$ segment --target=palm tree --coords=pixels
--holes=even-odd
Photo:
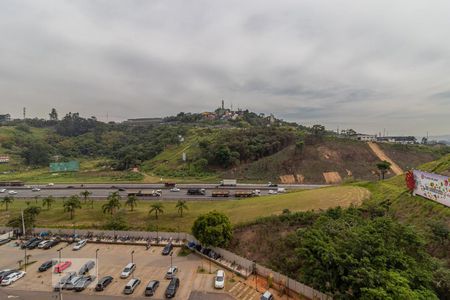
[[[151,208],[149,212],[149,214],[155,213],[155,216],[157,220],[158,218],[158,214],[160,214],[164,213],[164,207],[162,203],[160,202],[155,202],[149,207]]]
[[[383,161],[376,164],[376,165],[379,171],[382,178],[380,179],[384,180],[386,174],[388,169],[391,167],[391,163],[387,161]]]
[[[74,195],[69,198],[69,199],[65,201],[63,205],[64,207],[64,212],[69,212],[70,214],[70,219],[72,220],[76,209],[81,209],[81,203],[78,195]]]
[[[109,213],[112,215],[114,214],[116,210],[120,209],[121,205],[120,201],[121,197],[118,192],[112,192],[107,199],[109,201],[102,206],[103,213]]]
[[[86,204],[88,198],[92,193],[87,190],[83,190],[85,191],[80,192],[80,196],[82,196],[84,200],[84,204]],[[92,204],[91,207],[92,209]]]
[[[47,208],[47,210],[49,210],[54,202],[55,202],[55,199],[50,194],[50,196],[43,198],[42,202],[42,206],[46,206]]]
[[[1,201],[1,205],[5,204],[5,210],[8,211],[9,206],[14,200],[15,199],[11,196],[5,196]]]
[[[127,200],[125,204],[126,206],[130,206],[130,210],[133,211],[135,206],[137,206],[137,204],[138,198],[134,195],[128,195]]]
[[[187,205],[186,200],[178,200],[177,204],[176,205],[177,210],[178,208],[178,212],[179,212],[181,217],[183,217],[183,210],[188,210],[188,206]]]

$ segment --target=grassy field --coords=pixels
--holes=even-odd
[[[337,206],[347,206],[351,204],[358,204],[371,195],[365,188],[345,186],[318,189],[287,193],[287,194],[238,200],[210,201],[188,201],[188,209],[184,216],[180,217],[175,207],[176,201],[164,201],[164,214],[157,219],[148,213],[152,201],[140,201],[137,208],[132,212],[127,209],[125,215],[128,224],[131,228],[140,229],[154,229],[175,231],[179,229],[189,232],[194,220],[201,214],[214,210],[222,211],[229,216],[233,224],[241,223],[253,220],[259,217],[279,214],[286,208],[292,211],[300,211],[316,209],[324,209]],[[62,205],[63,200],[59,199],[50,210],[43,209],[37,220],[37,227],[55,227],[100,228],[109,217],[101,212],[101,207],[106,201],[96,201],[92,210],[87,203],[81,210],[77,210],[73,220],[69,220],[69,213],[64,213]],[[15,200],[8,211],[0,210],[0,225],[4,225],[11,216],[16,216],[27,205],[25,200]],[[30,204],[41,205],[41,201],[32,199]]]

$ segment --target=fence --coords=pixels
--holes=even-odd
[[[221,248],[210,247],[211,249],[222,256],[222,259],[218,261],[214,260],[217,263],[235,272],[243,274],[250,274],[253,270],[260,276],[267,278],[270,276],[274,279],[274,283],[282,286],[286,286],[286,288],[310,299],[327,300],[332,300],[332,297],[325,294],[297,281],[287,277],[286,275],[281,274],[247,259]],[[65,229],[51,228],[34,228],[34,233],[46,232],[50,232],[54,234],[74,234],[82,235],[91,234],[101,236],[101,235],[139,237],[145,238],[180,239],[191,242],[199,243],[193,236],[187,233],[175,232],[158,232],[136,231],[122,231],[100,230]],[[0,232],[8,232],[13,229],[6,227],[0,227]],[[237,267],[229,267],[234,265],[239,266],[247,272],[239,272]],[[225,262],[228,262],[232,264],[226,264]]]

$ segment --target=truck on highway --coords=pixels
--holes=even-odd
[[[230,192],[228,191],[220,190],[216,190],[212,192],[212,197],[228,197],[230,196]]]
[[[253,191],[236,191],[234,195],[237,198],[244,198],[256,196],[255,195]]]
[[[199,195],[204,196],[206,194],[206,190],[202,188],[191,188],[187,190],[187,195]]]
[[[237,184],[237,180],[235,179],[222,179],[224,180],[220,181],[220,186],[236,186]]]
[[[160,197],[162,193],[161,192],[160,190],[150,190],[152,191],[144,190],[145,191],[140,190],[138,191],[128,191],[127,194],[128,196],[145,197]]]
[[[166,182],[165,181],[164,186],[168,188],[172,188],[176,186],[176,183],[174,182]]]

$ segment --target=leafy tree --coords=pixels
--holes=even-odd
[[[52,108],[51,112],[49,114],[49,119],[52,121],[57,121],[58,119],[58,114],[55,108]]]
[[[119,212],[110,216],[107,221],[103,227],[107,230],[127,230],[128,228],[128,226],[122,210]]]
[[[323,136],[325,132],[325,127],[323,125],[315,124],[317,125],[313,125],[311,129],[314,136],[319,137]]]
[[[155,218],[158,219],[158,215],[164,213],[164,207],[162,203],[160,202],[156,202],[152,204],[151,204],[150,208],[149,213],[150,214],[154,213],[155,214]]]
[[[11,196],[6,196],[1,200],[1,204],[2,206],[5,205],[5,210],[8,211],[9,206],[14,200],[15,199]]]
[[[183,217],[183,212],[184,210],[188,210],[187,202],[184,200],[178,200],[177,205],[176,203],[176,207],[181,217]]]
[[[21,153],[20,152],[21,156],[24,160],[27,165],[33,165],[44,166],[49,164],[50,160],[50,158],[51,148],[47,145],[41,142],[35,142],[25,147],[24,147]]]
[[[116,211],[116,210],[120,209],[121,205],[120,201],[121,199],[121,197],[119,193],[117,192],[113,192],[108,196],[107,201],[102,207],[103,214],[104,213],[110,213],[112,216]]]
[[[73,195],[63,203],[64,211],[65,212],[69,212],[70,214],[70,219],[72,220],[74,216],[76,209],[81,209],[81,204],[80,199],[78,195]]]
[[[84,200],[84,204],[86,204],[88,199],[88,198],[92,193],[87,190],[83,190],[85,191],[80,192],[80,196],[82,196]],[[92,209],[92,206],[91,207]]]
[[[376,165],[380,173],[382,181],[383,180],[385,179],[385,175],[391,166],[391,163],[387,161],[383,161],[376,164]]]
[[[224,214],[215,210],[210,212],[199,216],[195,221],[192,228],[192,233],[203,245],[208,246],[219,247],[226,246],[232,238],[232,228],[231,223],[228,217]]]
[[[49,209],[50,211],[50,209],[52,205],[55,201],[55,199],[50,194],[50,196],[43,198],[42,202],[42,206],[46,206],[48,211]]]
[[[137,206],[137,204],[138,198],[134,195],[128,195],[127,200],[125,204],[127,206],[129,206],[131,211],[133,211],[135,206]]]
[[[8,220],[6,225],[9,227],[16,228],[22,231],[23,225],[24,222],[25,228],[29,230],[33,228],[37,217],[41,211],[39,207],[32,206],[28,206],[23,212],[23,222],[22,224],[22,214],[12,217]]]

